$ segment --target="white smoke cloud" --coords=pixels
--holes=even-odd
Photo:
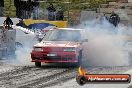
[[[32,65],[33,63],[31,61],[31,57],[30,53],[32,49],[33,48],[25,47],[23,48],[19,48],[21,49],[16,50],[16,58],[17,62],[14,64],[23,65],[25,66],[26,65]]]
[[[33,45],[37,43],[37,39],[35,39],[35,35],[31,35],[25,34],[24,33],[16,36],[16,41],[20,43],[22,46],[17,46],[16,49],[15,53],[15,57],[12,58],[12,56],[9,60],[8,58],[8,63],[15,65],[24,66],[34,65],[35,64],[31,62],[31,55],[30,54],[32,50]]]
[[[88,32],[85,32],[85,38],[87,38],[89,40],[88,43],[84,43],[83,46],[83,65],[88,66],[124,66],[129,65],[129,61],[128,57],[127,52],[124,52],[124,47],[125,49],[123,36],[127,33],[124,33],[128,27],[121,25],[120,24],[118,28],[115,28],[105,20],[100,24],[97,20],[95,20],[91,22],[87,21],[84,22],[80,25],[77,27],[85,29]],[[117,31],[118,29],[118,33]]]
[[[35,37],[35,35],[25,35],[27,34],[24,35],[17,39],[20,39],[23,45],[22,47],[17,48],[15,53],[16,55],[16,59],[18,62],[16,64],[20,63],[18,64],[20,65],[30,65],[35,64],[31,62],[31,55],[30,54],[33,48],[33,45],[39,42],[37,40]]]

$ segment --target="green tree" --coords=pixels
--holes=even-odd
[[[4,8],[5,16],[10,15],[8,16],[15,17],[15,13],[14,0],[4,0]]]

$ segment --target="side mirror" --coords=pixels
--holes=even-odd
[[[88,39],[84,39],[80,42],[88,42]]]

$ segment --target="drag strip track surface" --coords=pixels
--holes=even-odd
[[[49,70],[47,74],[49,75],[44,76],[46,75],[42,75],[46,73],[41,73],[41,75],[37,77],[40,77],[36,79],[37,78],[30,80],[32,81],[28,81],[27,83],[22,83],[18,86],[16,87],[21,88],[26,88],[24,87],[34,88],[38,88],[50,86],[54,85],[55,83],[59,81],[60,83],[60,79],[64,80],[62,79],[68,80],[74,77],[72,74],[75,74],[75,70],[70,68],[69,69],[59,70],[59,69],[55,71],[50,72]],[[73,76],[70,76],[71,75]]]
[[[1,71],[0,74],[0,88],[42,88],[49,87],[63,83],[69,80],[74,79],[77,73],[77,68],[73,67],[57,67],[47,66],[43,66],[40,68],[35,67],[34,65],[32,66],[18,66],[6,65],[2,64],[1,63],[0,68],[7,69],[6,71]],[[126,66],[118,67],[88,67],[84,68],[89,72],[87,73],[92,73],[96,74],[101,73],[109,74],[109,73],[113,74],[118,73],[122,73],[130,69],[132,69],[132,66],[124,67]]]
[[[3,68],[3,70],[7,68],[7,70],[3,72],[2,70],[0,73],[0,88],[41,88],[53,86],[58,84],[62,82],[62,83],[64,82],[72,79],[75,78],[77,69],[76,67],[62,67],[58,66],[60,67],[55,66],[51,67],[53,66],[43,66],[40,68],[35,67],[34,65],[32,66],[16,66],[7,64],[7,65],[2,64],[1,63],[0,68]],[[91,67],[88,69],[92,69]]]
[[[38,88],[45,87],[54,85],[59,82],[66,80],[69,80],[75,77],[76,72],[76,68],[71,67],[71,68],[52,67],[45,66],[41,68],[37,68],[34,66],[13,66],[12,69],[6,70],[8,71],[2,72],[0,74],[0,88]],[[9,66],[5,66],[5,68],[7,67]],[[3,64],[2,66],[4,67]],[[11,67],[10,65],[9,67]],[[52,82],[52,85],[51,84]]]

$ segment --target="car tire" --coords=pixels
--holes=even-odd
[[[37,67],[41,67],[41,62],[35,62],[35,66]]]
[[[83,86],[82,85],[86,84],[86,78],[83,76],[78,76],[76,77],[76,81],[79,85]]]

